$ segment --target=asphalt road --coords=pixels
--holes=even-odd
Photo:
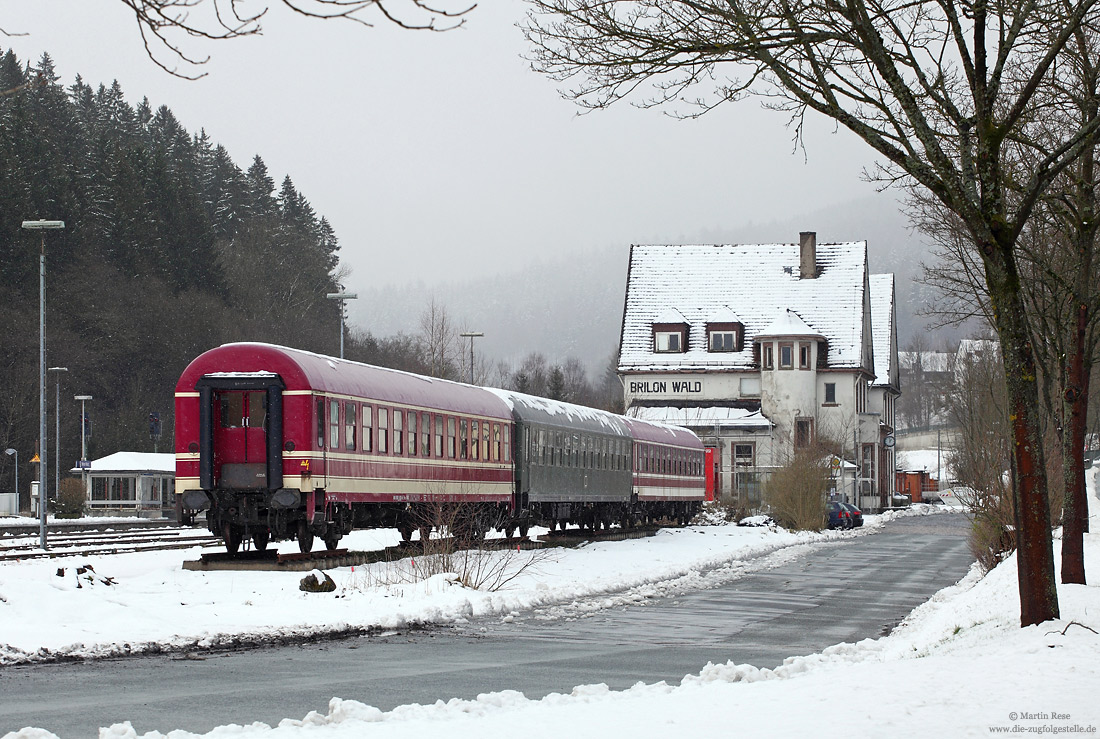
[[[505,689],[519,690],[533,698],[594,682],[625,689],[638,681],[675,683],[709,663],[737,662],[771,668],[789,656],[812,653],[832,644],[887,634],[912,608],[965,574],[971,561],[965,538],[968,522],[962,515],[940,515],[894,521],[881,532],[818,546],[794,561],[709,588],[622,607],[525,614],[506,624],[497,619],[462,626],[296,646],[200,655],[201,659],[146,657],[78,663],[0,668],[0,732],[31,726],[46,728],[64,738],[97,736],[97,728],[129,719],[138,733],[179,729],[202,732],[223,724],[259,721],[274,725],[283,718],[300,718],[312,710],[325,711],[330,697],[352,698],[385,709],[410,702],[426,703]]]

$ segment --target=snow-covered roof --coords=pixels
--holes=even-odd
[[[769,430],[773,424],[757,410],[717,406],[705,407],[645,406],[633,406],[627,412],[628,416],[644,420],[691,428],[710,427],[764,428]]]
[[[169,453],[117,452],[110,455],[92,461],[89,471],[93,473],[112,472],[158,472],[175,474],[175,455]]]
[[[872,360],[863,356],[865,287],[867,283],[866,241],[816,245],[816,255],[819,277],[800,280],[800,249],[798,244],[724,245],[633,245],[631,252],[621,343],[620,370],[629,371],[753,366],[753,338],[792,309],[813,333],[823,336],[827,342],[829,366],[857,368]],[[729,310],[745,328],[742,352],[716,354],[707,351],[706,325]],[[689,327],[685,353],[656,353],[652,341],[652,324],[663,322],[670,309],[677,310]]]
[[[825,338],[822,334],[811,328],[794,310],[788,309],[753,338],[757,339],[787,337],[798,337]]]
[[[921,352],[898,352],[899,366],[910,371],[918,368],[925,372],[931,372],[948,373],[952,371],[955,355],[947,352],[925,351]]]
[[[872,319],[872,334],[874,350],[874,368],[876,375],[873,386],[896,386],[898,379],[895,316],[894,303],[895,299],[894,274],[872,274],[869,279]]]

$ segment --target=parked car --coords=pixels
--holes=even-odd
[[[830,501],[826,503],[826,510],[827,520],[826,524],[828,529],[849,529],[853,526],[850,514],[842,505],[845,505],[835,501]]]
[[[846,509],[849,514],[851,525],[851,527],[862,527],[863,523],[863,515],[860,509],[853,504],[845,503],[839,504]]]

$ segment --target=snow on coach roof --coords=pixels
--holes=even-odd
[[[501,399],[482,388],[464,384],[317,354],[297,349],[262,343],[231,343],[209,350],[198,357],[184,370],[175,392],[193,392],[198,381],[202,376],[225,377],[249,377],[278,375],[286,385],[286,390],[312,390],[353,395],[375,399],[506,419],[511,417],[508,407]]]
[[[488,392],[492,393],[504,400],[520,419],[529,422],[544,423],[548,425],[558,425],[621,436],[631,436],[637,440],[702,447],[701,443],[693,432],[679,426],[649,421],[640,421],[597,409],[496,388],[487,388]]]
[[[753,363],[753,338],[789,310],[795,311],[811,332],[826,338],[831,367],[859,367],[862,363],[864,290],[867,271],[866,241],[816,244],[817,277],[813,279],[800,279],[800,246],[796,244],[726,245],[632,245],[621,344],[620,371],[705,368],[715,366],[750,367]],[[731,311],[744,324],[745,338],[742,352],[717,356],[707,351],[706,324]],[[672,309],[681,313],[689,326],[687,351],[682,353],[654,353],[651,325],[662,322]]]

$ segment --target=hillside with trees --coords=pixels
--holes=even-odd
[[[164,432],[158,450],[170,450],[174,385],[184,367],[197,354],[221,343],[238,340],[270,341],[326,353],[337,352],[338,305],[324,296],[339,289],[338,241],[332,228],[286,175],[278,186],[259,155],[244,169],[203,131],[188,132],[165,105],[154,110],[147,99],[131,105],[118,84],[91,86],[79,78],[67,88],[60,85],[48,54],[29,65],[8,51],[0,57],[0,278],[0,444],[20,450],[20,479],[31,480],[38,425],[39,235],[21,229],[22,220],[63,220],[66,229],[48,232],[46,246],[46,320],[47,366],[62,366],[62,467],[79,458],[79,414],[72,395],[92,394],[90,451],[95,457],[121,449],[152,451],[148,415],[159,412]],[[48,377],[51,438],[56,376]],[[3,488],[10,486],[11,457],[5,457]]]

